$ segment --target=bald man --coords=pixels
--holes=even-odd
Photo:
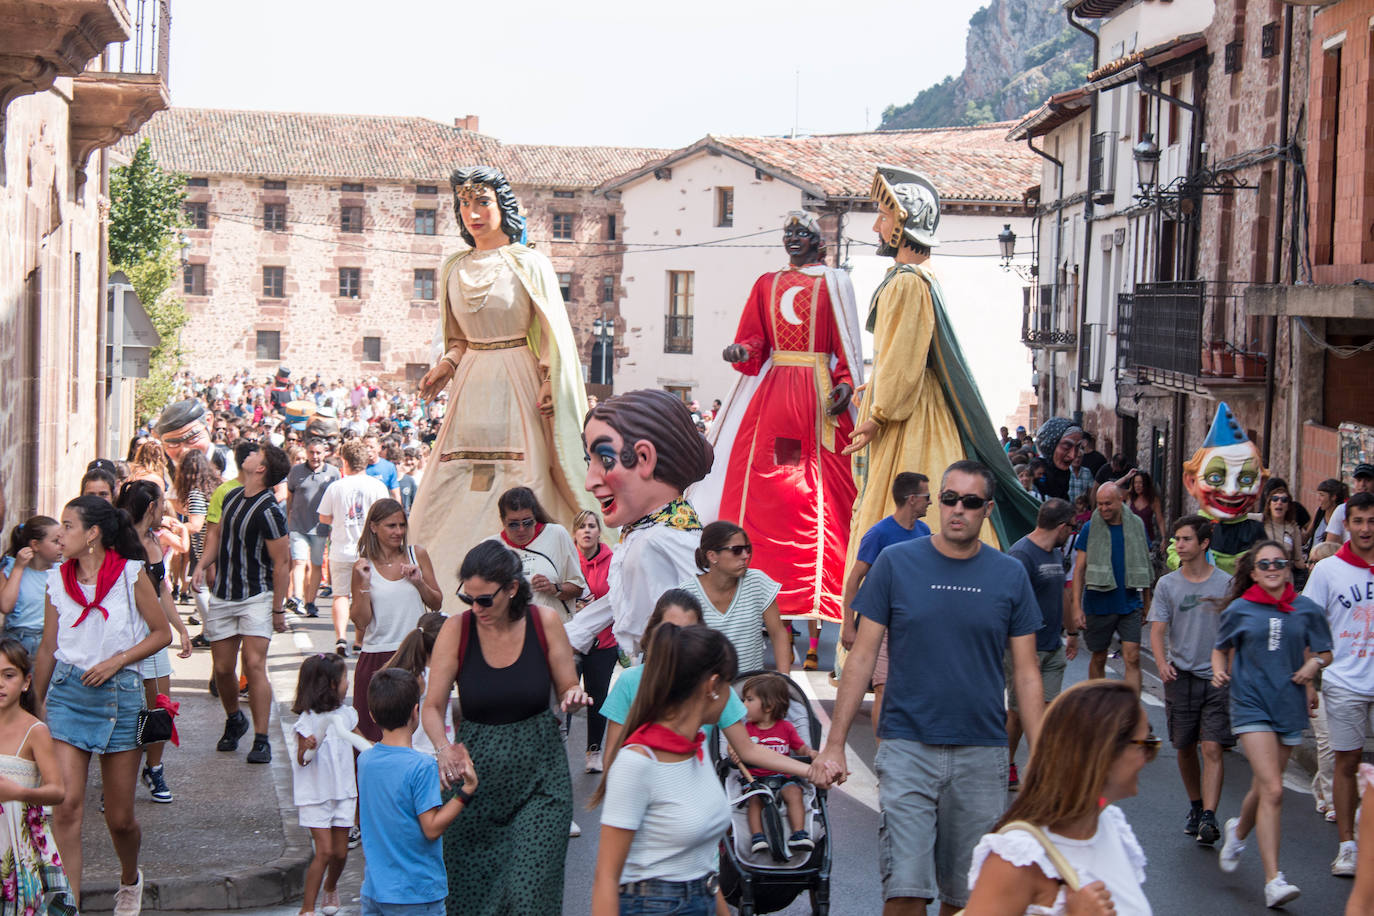
[[[1142,622],[1143,591],[1152,585],[1153,577],[1147,539],[1142,521],[1124,505],[1124,493],[1115,483],[1103,483],[1096,491],[1096,511],[1082,527],[1077,538],[1073,584],[1078,612],[1075,626],[1083,631],[1083,643],[1090,653],[1089,678],[1105,678],[1106,662],[1113,635],[1119,636],[1125,669],[1124,680],[1139,693],[1141,689],[1140,649]]]

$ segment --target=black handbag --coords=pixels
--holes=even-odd
[[[172,713],[166,708],[159,707],[151,709],[144,708],[138,712],[136,728],[136,740],[139,745],[145,745],[167,741],[173,739],[175,732]]]

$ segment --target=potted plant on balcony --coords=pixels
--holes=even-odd
[[[1224,340],[1214,340],[1209,344],[1209,349],[1203,352],[1203,374],[1219,377],[1232,377],[1235,373],[1235,359],[1231,348]]]
[[[1235,359],[1235,369],[1237,378],[1251,380],[1264,378],[1266,373],[1266,356],[1262,353],[1238,350]]]

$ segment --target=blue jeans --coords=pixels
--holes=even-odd
[[[420,903],[381,903],[365,895],[361,895],[361,916],[445,916],[445,899],[440,899],[436,901]]]
[[[701,880],[686,882],[648,880],[622,886],[619,911],[622,916],[712,916],[715,911],[715,893],[706,888]]]

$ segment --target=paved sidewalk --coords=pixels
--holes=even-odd
[[[225,723],[222,706],[206,691],[211,669],[209,650],[197,650],[189,660],[173,658],[172,697],[182,705],[177,720],[181,747],[167,746],[164,761],[167,780],[176,798],[172,804],[154,804],[141,782],[136,791],[136,811],[143,833],[140,861],[145,877],[144,909],[166,911],[276,908],[301,898],[305,870],[312,855],[309,833],[298,825],[292,798],[291,774],[281,713],[288,715],[301,658],[313,649],[307,633],[290,631],[273,638],[267,665],[276,700],[270,732],[273,748],[272,765],[249,765],[244,760],[251,743],[251,733],[242,739],[237,753],[220,753],[214,748]],[[117,863],[99,808],[101,788],[98,767],[94,761],[87,791],[83,845],[85,853],[83,911],[111,910],[118,877]],[[346,901],[356,896],[361,879],[361,850],[353,850],[340,890]],[[319,622],[292,618],[293,627],[319,626]]]

